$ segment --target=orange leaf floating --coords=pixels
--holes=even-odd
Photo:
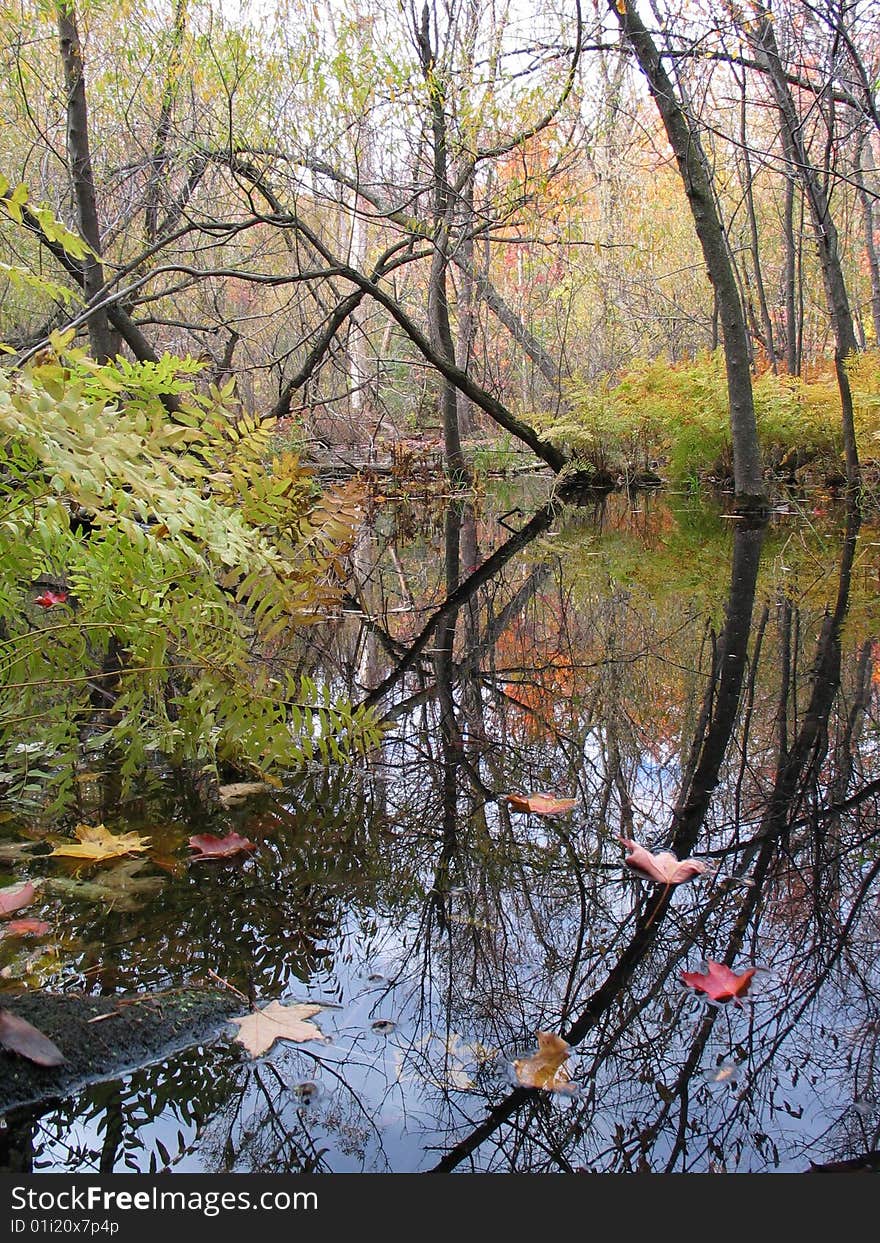
[[[617,839],[631,852],[623,859],[626,865],[651,880],[668,886],[683,883],[707,871],[709,864],[690,858],[681,861],[671,852],[652,853],[634,841],[621,837]]]
[[[17,888],[9,888],[0,890],[0,917],[4,917],[32,902],[35,896],[35,887],[30,882],[26,882]]]
[[[517,1081],[523,1086],[548,1091],[570,1091],[570,1075],[565,1065],[570,1049],[568,1043],[554,1033],[537,1031],[538,1051],[527,1057],[514,1060],[513,1067]]]
[[[188,845],[198,853],[192,857],[194,861],[202,859],[219,858],[225,858],[256,849],[256,844],[235,832],[233,832],[222,838],[212,834],[194,835],[188,839]]]
[[[560,799],[545,793],[536,793],[531,795],[517,794],[507,794],[498,796],[509,804],[512,810],[543,815],[560,815],[571,811],[579,804],[577,799]]]
[[[706,973],[696,972],[680,972],[681,978],[687,986],[705,994],[713,1001],[722,1002],[738,999],[745,995],[755,974],[756,968],[750,968],[740,973],[735,972],[725,965],[708,959]]]
[[[24,936],[31,935],[44,935],[50,931],[50,926],[47,922],[36,919],[23,918],[10,920],[0,931],[0,935]]]

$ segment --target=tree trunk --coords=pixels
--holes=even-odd
[[[751,255],[755,284],[759,307],[762,332],[761,340],[773,372],[777,372],[777,360],[772,323],[767,300],[760,257],[759,234],[753,191],[753,175],[747,137],[747,124],[745,79],[743,79],[741,101],[741,145],[744,193],[748,219]]]
[[[869,136],[862,130],[857,136],[854,163],[854,178],[863,215],[865,251],[869,267],[871,295],[871,310],[875,344],[880,345],[880,266],[874,236],[874,196],[867,188],[862,157],[865,144],[871,149]]]
[[[462,202],[464,209],[464,231],[459,249],[463,261],[460,271],[460,278],[457,294],[458,318],[458,329],[456,345],[456,360],[460,370],[467,371],[471,364],[476,326],[473,270],[474,266],[474,229],[476,221],[474,211],[474,174],[471,168],[462,193]],[[473,420],[471,400],[464,394],[457,391],[459,436],[465,437],[470,434]]]
[[[66,94],[68,163],[76,208],[77,227],[82,237],[95,253],[82,260],[84,294],[89,302],[99,298],[105,284],[101,259],[101,240],[89,144],[88,116],[84,73],[75,11],[72,0],[58,0],[56,6],[57,20]],[[117,355],[119,343],[104,310],[97,310],[88,319],[90,346],[96,361],[103,363]]]
[[[798,312],[798,293],[799,253],[795,238],[794,209],[796,180],[793,170],[786,174],[784,200],[783,233],[785,251],[784,274],[784,289],[786,340],[786,367],[790,375],[800,375],[800,318]],[[794,168],[794,157],[783,129],[783,143],[787,162],[790,170]]]
[[[729,402],[736,502],[741,511],[767,507],[755,415],[750,366],[749,338],[735,275],[730,259],[727,237],[716,207],[708,165],[696,128],[677,97],[672,81],[664,68],[657,47],[630,0],[609,0],[609,6],[637,59],[659,111],[679,169],[710,278],[715,291],[724,346]]]
[[[146,194],[144,221],[145,244],[148,248],[158,237],[158,216],[162,180],[166,163],[166,152],[171,129],[173,110],[178,90],[180,74],[181,52],[186,26],[186,16],[187,0],[176,0],[171,39],[171,47],[165,77],[152,158],[150,162],[150,174]]]
[[[816,168],[808,157],[800,120],[781,60],[771,20],[765,9],[759,9],[760,21],[749,28],[748,37],[771,84],[778,111],[794,157],[794,165],[806,197],[816,237],[820,266],[835,337],[835,366],[840,394],[847,484],[850,490],[858,489],[861,479],[854,426],[853,401],[846,365],[849,357],[858,352],[853,319],[840,256],[838,234],[829,209],[828,197]]]
[[[422,70],[428,92],[431,118],[433,177],[433,202],[432,206],[434,251],[428,285],[428,313],[429,337],[433,350],[448,363],[455,364],[455,347],[450,319],[448,295],[448,248],[452,206],[448,172],[446,105],[444,88],[437,71],[436,59],[430,40],[430,10],[427,2],[423,8],[417,37]],[[440,404],[446,469],[453,482],[462,483],[470,480],[461,445],[456,390],[445,375],[441,383]]]

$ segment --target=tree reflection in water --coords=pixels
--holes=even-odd
[[[238,873],[172,883],[154,908],[126,916],[125,930],[138,952],[126,954],[121,921],[91,953],[113,967],[113,989],[186,979],[207,966],[265,1001],[277,995],[322,1001],[327,1045],[280,1046],[258,1063],[245,1063],[226,1045],[208,1052],[218,1074],[188,1054],[117,1083],[112,1152],[92,1134],[110,1112],[105,1086],[86,1090],[57,1109],[20,1119],[21,1151],[54,1168],[157,1168],[226,1170],[793,1171],[841,1161],[871,1165],[878,1149],[877,797],[872,543],[849,514],[835,565],[803,528],[765,530],[673,511],[661,500],[630,507],[546,504],[488,552],[479,551],[499,525],[457,501],[405,543],[383,513],[353,552],[352,613],[291,654],[383,711],[390,729],[364,774],[304,776],[237,822],[265,848]],[[509,1065],[535,1046],[537,1030],[559,1033],[570,1045],[574,1095],[518,1087]],[[706,876],[666,891],[626,869],[620,836],[713,863]],[[679,978],[707,961],[760,968],[741,1004],[702,1002]],[[499,795],[539,790],[579,799],[573,814],[546,818],[514,812]],[[182,885],[201,884],[200,906],[181,901]],[[71,1157],[59,1137],[79,1128],[81,1139]]]

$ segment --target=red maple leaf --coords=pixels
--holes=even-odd
[[[713,1001],[720,1002],[739,999],[746,994],[757,968],[749,968],[738,974],[725,965],[711,960],[707,960],[707,972],[680,972],[681,978],[687,986],[705,994]]]
[[[68,597],[68,593],[63,591],[56,592],[51,590],[47,590],[35,598],[34,603],[45,609],[53,607],[54,605],[64,603]]]
[[[187,840],[190,847],[197,852],[192,858],[194,860],[229,857],[239,853],[256,849],[256,844],[235,832],[233,832],[222,838],[211,834],[193,835]]]
[[[620,837],[620,842],[631,852],[623,859],[626,865],[649,879],[667,886],[681,884],[707,871],[710,865],[692,858],[680,860],[670,852],[652,853],[631,839]]]

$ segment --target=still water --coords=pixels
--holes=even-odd
[[[384,716],[382,747],[356,767],[306,770],[209,818],[160,765],[121,801],[114,773],[84,774],[80,818],[151,838],[148,853],[81,867],[15,846],[42,833],[37,815],[0,823],[2,885],[25,873],[44,882],[30,914],[51,925],[46,934],[0,942],[1,987],[111,997],[200,986],[229,990],[241,1013],[275,999],[315,1005],[320,1039],[281,1042],[252,1059],[225,1026],[215,1038],[70,1095],[8,1112],[4,1150],[17,1168],[62,1172],[468,1172],[793,1172],[873,1154],[880,1148],[878,738],[880,534],[829,497],[794,498],[761,530],[748,529],[719,503],[666,493],[544,504],[541,481],[469,499],[373,505],[349,559],[347,605],[335,618],[291,639],[285,658]],[[707,865],[693,878],[666,886],[628,865],[622,839]],[[257,848],[226,860],[191,863],[188,836],[236,830]],[[544,1087],[528,1087],[539,1032],[555,1034],[570,1046]],[[705,979],[710,961],[747,976],[738,995],[716,1002],[681,977]],[[558,815],[519,809],[504,796],[543,794],[565,801]]]

